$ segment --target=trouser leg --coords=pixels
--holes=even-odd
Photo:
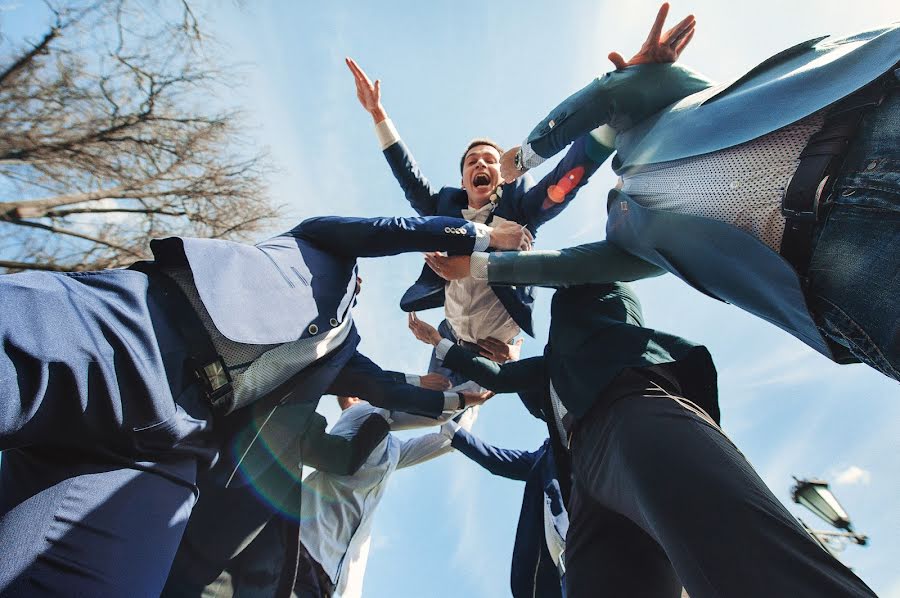
[[[598,595],[625,596],[636,598],[677,598],[681,592],[681,586],[667,557],[658,544],[632,521],[592,499],[589,492],[575,479],[568,506],[569,529],[566,539],[566,555],[565,594],[568,598],[593,597]]]
[[[116,463],[66,450],[13,450],[4,452],[0,474],[0,545],[4,548],[0,562],[0,596],[89,596],[94,597],[159,596],[195,500],[196,459],[185,458],[164,463]]]
[[[744,457],[722,433],[669,398],[631,395],[614,403],[605,414],[599,409],[588,414],[579,425],[573,444],[573,475],[578,484],[597,503],[635,523],[662,548],[691,598],[708,596],[753,597],[770,595],[802,597],[839,596],[873,596],[871,590],[842,564],[815,543],[765,485]]]

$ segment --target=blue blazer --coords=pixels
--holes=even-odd
[[[894,25],[842,38],[822,37],[800,43],[770,58],[731,82],[719,86],[679,65],[644,65],[613,72],[595,81],[560,104],[532,132],[527,142],[538,155],[549,157],[592,128],[608,123],[618,131],[613,167],[619,175],[657,163],[696,156],[740,144],[784,127],[832,104],[879,78],[900,63],[900,26]],[[622,192],[612,192],[610,198],[606,239],[631,253],[670,272],[707,295],[734,304],[782,328],[821,353],[838,362],[856,361],[844,349],[825,340],[807,309],[800,280],[790,264],[758,239],[730,224],[702,217],[644,209]]]
[[[535,235],[540,226],[561,213],[585,183],[612,151],[588,136],[578,139],[552,172],[535,185],[530,176],[523,177],[512,183],[502,185],[502,194],[494,214],[505,219],[523,224]],[[461,218],[463,209],[469,207],[466,192],[458,187],[444,187],[437,189],[426,179],[403,141],[398,141],[384,150],[385,156],[410,205],[422,216],[442,216]],[[401,298],[401,308],[405,311],[417,311],[443,306],[445,281],[438,276],[426,264],[418,279]],[[534,299],[531,286],[515,287],[495,287],[493,290],[510,315],[523,331],[533,336],[532,312]],[[558,183],[576,169],[580,180],[565,196],[563,201],[547,209],[542,208],[550,186]]]
[[[561,538],[566,539],[569,521],[560,487],[551,443],[549,438],[535,451],[530,452],[497,448],[484,442],[463,429],[458,429],[450,443],[453,447],[495,475],[526,482],[513,551],[511,575],[511,588],[514,598],[530,598],[534,596],[553,598],[562,596],[559,572],[553,562],[546,543],[544,524],[545,503],[552,514],[552,524]]]
[[[358,218],[322,217],[307,220],[286,233],[253,246],[219,240],[175,237],[152,242],[151,248],[160,266],[189,266],[199,294],[217,329],[230,339],[241,343],[276,344],[316,336],[344,321],[354,300],[356,280],[356,258],[382,256],[414,251],[436,251],[471,252],[476,238],[475,227],[463,219],[439,218]],[[242,476],[235,476],[231,483],[250,483],[257,479],[273,462],[296,463],[297,422],[307,418],[306,403],[315,402],[332,387],[343,384],[343,394],[353,394],[385,408],[435,417],[443,410],[443,393],[396,383],[376,365],[355,351],[360,338],[353,328],[342,345],[290,379],[257,402],[217,422],[217,434],[222,440],[222,456],[231,472],[239,463]]]

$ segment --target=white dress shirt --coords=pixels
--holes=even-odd
[[[485,280],[470,276],[465,278],[449,282],[445,289],[445,317],[458,339],[473,343],[490,336],[507,343],[519,334],[520,329]],[[391,119],[385,119],[374,126],[381,150],[386,149],[401,139]],[[496,205],[489,203],[479,208],[467,208],[462,210],[462,215],[466,220],[478,224],[484,224]],[[507,222],[504,218],[495,216],[491,224]],[[476,246],[473,251],[481,251],[480,247]]]
[[[390,434],[377,446],[357,472],[349,476],[315,471],[303,481],[300,530],[300,539],[310,556],[317,561],[336,586],[336,591],[344,598],[357,598],[362,596],[362,586],[370,545],[375,510],[380,502],[391,474],[397,469],[413,466],[452,451],[449,439],[438,431],[407,440],[401,440]],[[352,438],[366,417],[373,413],[380,413],[394,427],[390,412],[362,402],[345,409],[329,434]],[[474,421],[475,414],[467,412],[462,425],[468,429]],[[397,420],[405,420],[406,414],[397,413]],[[437,425],[441,420],[431,420],[428,424]]]

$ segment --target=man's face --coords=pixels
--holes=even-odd
[[[501,183],[500,170],[500,154],[494,147],[487,145],[479,145],[471,148],[464,157],[462,176],[462,184],[467,193],[470,206],[480,207],[488,201],[493,191]]]

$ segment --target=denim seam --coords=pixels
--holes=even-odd
[[[887,358],[878,346],[860,326],[842,310],[833,303],[824,297],[818,296],[817,298],[828,305],[839,315],[844,319],[846,325],[853,328],[854,332],[858,333],[866,343],[865,346],[860,342],[847,336],[838,326],[832,326],[834,332],[838,334],[854,348],[875,364],[877,369],[884,371],[888,375],[896,379],[900,379],[900,373],[890,363]],[[824,318],[827,322],[829,319],[827,313]]]

